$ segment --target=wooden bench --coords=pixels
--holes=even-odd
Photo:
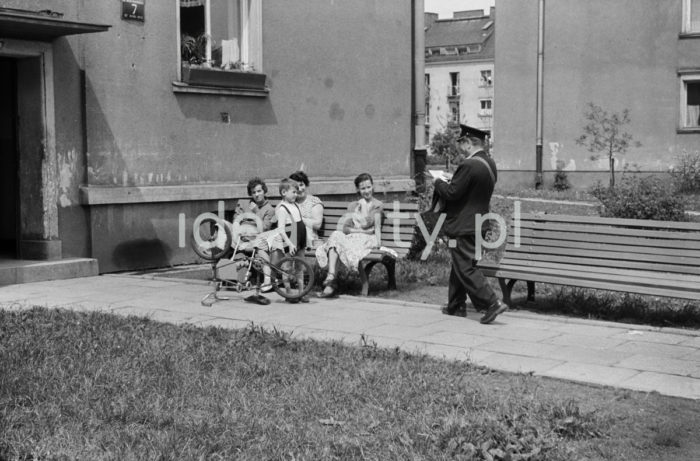
[[[527,301],[534,301],[535,282],[676,298],[700,300],[700,223],[689,223],[581,216],[522,214],[519,221],[511,224],[504,255],[499,264],[481,260],[479,266],[485,275],[498,278],[505,303],[510,304],[513,285],[518,281],[526,281],[528,290]],[[516,246],[518,231],[520,242]]]
[[[399,258],[405,257],[410,248],[416,223],[415,215],[418,211],[418,203],[400,203],[398,212],[394,211],[394,202],[384,202],[384,209],[385,218],[380,230],[381,242],[381,247],[388,248],[396,252]],[[396,259],[390,252],[376,248],[371,251],[366,257],[361,260],[357,269],[362,283],[361,295],[367,296],[369,291],[369,278],[371,270],[378,264],[384,265],[387,271],[388,289],[396,290],[395,267]],[[339,229],[338,222],[347,212],[348,202],[324,202],[324,221],[318,237],[326,240],[333,231]],[[306,257],[315,257],[315,250],[307,250]]]

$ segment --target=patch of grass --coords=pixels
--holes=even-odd
[[[619,391],[527,376],[490,372],[463,362],[449,362],[391,349],[380,349],[366,340],[356,348],[337,343],[292,340],[286,333],[253,326],[240,330],[162,324],[143,318],[36,308],[24,311],[0,311],[0,459],[235,459],[239,460],[360,459],[539,459],[558,460],[599,458],[601,449],[612,459],[659,459],[660,450],[679,459],[690,459],[700,437],[700,410],[696,402],[626,391],[622,399]],[[678,433],[673,444],[651,443],[664,421],[672,420],[691,430]]]
[[[512,188],[505,184],[497,184],[494,194],[505,196],[512,196],[526,198],[535,198],[551,200],[574,201],[597,202],[597,200],[588,190],[576,189],[569,189],[560,191],[551,189],[517,188]]]
[[[700,328],[700,306],[696,303],[676,299],[634,295],[629,293],[555,286],[543,284],[540,288],[540,294],[536,295],[536,302],[527,304],[522,308],[536,312],[560,314],[576,317],[669,327]]]
[[[683,434],[683,428],[676,422],[663,422],[658,428],[656,433],[653,438],[653,442],[657,445],[663,447],[680,447],[682,443],[680,434]]]

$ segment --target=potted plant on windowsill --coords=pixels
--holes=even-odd
[[[183,35],[181,43],[182,71],[182,81],[190,85],[240,89],[265,90],[266,75],[255,71],[252,65],[240,62],[230,63],[220,67],[213,66],[206,58],[208,36],[203,34],[198,37]]]

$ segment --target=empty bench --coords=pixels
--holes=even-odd
[[[700,300],[700,223],[669,222],[663,221],[558,215],[524,214],[517,220],[512,220],[503,257],[499,263],[481,260],[479,266],[485,275],[498,278],[505,303],[510,304],[512,288],[517,281],[527,282],[528,301],[534,301],[535,282],[694,300]]]
[[[416,223],[415,215],[418,211],[418,203],[398,203],[398,211],[394,211],[394,202],[384,202],[384,220],[380,229],[381,244],[379,248],[372,249],[370,253],[361,260],[357,269],[362,285],[361,294],[367,297],[369,290],[369,277],[372,270],[378,263],[384,265],[387,271],[388,289],[396,290],[395,268],[396,259],[392,253],[382,248],[393,250],[401,258],[406,256],[410,248]],[[326,240],[334,230],[339,230],[338,222],[347,212],[348,202],[324,202],[324,219],[322,227],[319,232],[319,238]],[[306,257],[315,257],[315,250],[307,250]]]

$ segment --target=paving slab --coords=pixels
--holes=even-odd
[[[584,330],[579,328],[579,334],[559,335],[550,339],[546,340],[547,343],[564,346],[575,346],[596,349],[613,349],[627,342],[623,339],[615,339],[608,337],[602,337],[599,335],[586,335]]]
[[[622,368],[628,368],[641,371],[650,371],[673,375],[690,377],[700,379],[700,361],[695,361],[679,359],[675,359],[668,357],[644,355],[633,355],[620,360],[616,365]]]
[[[632,377],[619,383],[618,386],[634,390],[650,392],[657,392],[666,395],[695,399],[700,399],[700,380],[694,378],[671,375],[653,372],[642,372]]]
[[[611,386],[617,386],[622,382],[640,373],[639,371],[630,369],[608,366],[570,362],[566,362],[539,373],[543,376],[553,377],[567,380]]]
[[[629,341],[617,346],[616,350],[626,352],[632,355],[662,356],[672,358],[683,358],[684,356],[691,355],[698,352],[697,348],[681,345],[673,345],[654,343],[639,341]]]
[[[479,355],[471,354],[472,359],[476,364],[498,370],[519,373],[530,373],[548,376],[548,371],[558,366],[562,365],[562,361],[539,357],[528,357],[520,355],[506,354],[493,352],[486,354]]]

